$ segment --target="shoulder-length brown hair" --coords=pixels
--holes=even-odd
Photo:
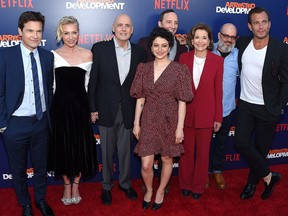
[[[211,51],[212,49],[213,51],[213,38],[211,28],[207,25],[203,23],[199,23],[192,27],[192,29],[188,32],[187,37],[187,42],[189,46],[193,49],[194,49],[194,45],[193,45],[191,40],[194,39],[195,35],[195,33],[198,29],[203,30],[204,30],[208,33],[208,37],[210,41],[209,45],[208,45],[207,49]]]

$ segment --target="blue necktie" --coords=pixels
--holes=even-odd
[[[41,119],[43,115],[42,108],[40,93],[39,83],[38,74],[37,66],[36,61],[34,57],[34,56],[33,52],[30,53],[31,59],[32,71],[33,77],[34,91],[35,103],[36,113],[36,117],[39,121]]]

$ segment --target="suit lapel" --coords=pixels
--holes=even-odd
[[[270,72],[269,67],[270,69],[269,65],[271,61],[273,64],[272,58],[274,54],[275,56],[276,51],[274,50],[275,46],[273,46],[273,43],[270,36],[269,41],[267,47],[264,63],[263,68],[263,72],[262,77],[264,73]]]
[[[21,80],[21,85],[24,85],[22,86],[24,87],[21,86],[21,90],[22,88],[24,93],[25,78],[24,75],[25,72],[24,71],[23,61],[20,45],[18,45],[18,47],[16,49],[15,62],[16,62],[20,63],[16,65],[18,65],[18,70],[19,80]],[[14,77],[18,77],[17,75]]]
[[[112,53],[111,59],[112,60],[108,63],[111,64],[112,68],[111,72],[113,73],[113,77],[116,79],[117,83],[119,83],[120,86],[121,84],[119,75],[119,71],[117,59],[116,50],[114,40],[112,40],[108,42],[109,48],[111,50],[106,53]]]

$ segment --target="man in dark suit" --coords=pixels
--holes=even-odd
[[[18,31],[22,39],[21,44],[14,47],[4,49],[0,51],[0,127],[3,134],[11,171],[13,178],[13,182],[19,204],[22,206],[22,215],[33,215],[30,197],[28,192],[26,168],[28,151],[30,152],[31,160],[34,171],[34,194],[37,208],[41,210],[42,215],[54,215],[53,211],[49,205],[45,202],[46,188],[46,178],[47,174],[46,167],[47,148],[49,137],[49,108],[51,104],[53,80],[53,53],[40,48],[38,46],[42,38],[42,33],[45,21],[45,17],[39,12],[28,11],[21,14],[18,23]]]
[[[235,138],[235,147],[241,154],[248,164],[250,170],[247,183],[243,191],[240,196],[243,200],[253,197],[257,184],[261,178],[264,180],[265,188],[261,196],[263,200],[271,196],[275,185],[281,180],[281,175],[270,170],[266,162],[266,157],[273,140],[277,123],[284,111],[283,110],[288,100],[288,57],[287,46],[269,35],[271,24],[270,18],[268,13],[263,7],[256,7],[249,12],[248,19],[248,26],[254,36],[253,38],[244,38],[240,37],[237,43],[239,49],[238,62],[240,74],[241,92],[238,107],[238,113]]]
[[[112,197],[111,190],[113,186],[113,166],[114,162],[113,158],[116,150],[118,151],[119,167],[119,189],[125,193],[128,198],[133,200],[137,198],[137,194],[130,185],[130,146],[132,139],[132,132],[135,108],[135,100],[130,95],[130,87],[135,75],[138,63],[146,61],[145,51],[141,47],[129,42],[131,36],[134,28],[130,17],[125,14],[118,15],[113,23],[112,30],[114,33],[114,38],[110,41],[105,41],[94,44],[92,48],[93,56],[93,62],[88,89],[88,94],[90,102],[91,116],[92,122],[98,120],[101,143],[103,171],[102,192],[101,199],[103,204],[110,205],[112,201]]]
[[[174,37],[174,45],[172,49],[170,50],[169,55],[169,59],[173,61],[178,61],[181,54],[188,51],[187,47],[185,45],[181,45],[180,43],[175,36],[178,29],[178,17],[176,13],[171,9],[167,9],[160,14],[158,22],[158,26],[164,28],[172,33]],[[146,52],[147,60],[149,62],[154,60],[154,57],[148,44],[149,40],[149,36],[147,37],[141,38],[138,43],[138,45],[144,48]]]

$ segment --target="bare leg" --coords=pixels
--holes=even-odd
[[[61,200],[64,205],[70,205],[71,203],[71,183],[69,178],[65,175],[63,175],[64,186],[64,190],[62,199]]]
[[[142,164],[141,171],[142,177],[145,184],[147,190],[144,196],[144,201],[149,202],[151,201],[151,198],[153,194],[153,175],[154,177],[153,169],[154,155],[148,155],[150,156],[141,157]]]
[[[173,160],[171,157],[165,156],[161,156],[162,164],[161,179],[160,184],[157,191],[155,199],[155,203],[157,203],[159,204],[163,202],[164,194],[165,189],[170,179],[172,173],[173,165]]]
[[[63,175],[64,185],[64,187],[63,198],[70,199],[71,199],[71,183],[69,178],[65,175]]]
[[[74,204],[78,204],[81,200],[82,199],[79,192],[79,185],[81,177],[81,173],[79,173],[79,175],[74,177],[74,180],[72,188],[72,203]]]

